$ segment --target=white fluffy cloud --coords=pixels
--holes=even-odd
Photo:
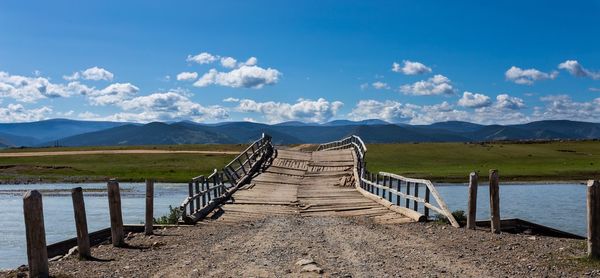
[[[523,99],[516,97],[510,96],[507,94],[501,94],[496,97],[496,102],[494,105],[499,108],[502,108],[514,110],[520,109],[525,107],[525,103],[524,103]]]
[[[100,68],[96,66],[95,67],[89,68],[83,71],[73,73],[72,75],[68,76],[63,76],[64,79],[67,80],[71,81],[81,79],[98,81],[99,80],[105,80],[110,81],[114,78],[114,74],[103,68]]]
[[[566,70],[571,74],[575,76],[582,77],[587,77],[591,78],[595,80],[600,80],[600,71],[592,71],[585,68],[577,61],[575,60],[568,60],[558,65],[558,68]]]
[[[336,115],[339,109],[343,106],[342,102],[336,101],[330,102],[322,98],[315,101],[306,99],[300,99],[294,104],[270,101],[268,102],[258,102],[248,99],[244,99],[240,100],[236,110],[242,112],[258,113],[263,115],[268,122],[273,123],[294,120],[308,122],[324,122],[330,119]]]
[[[383,89],[390,89],[390,87],[387,83],[379,81],[377,81],[371,84],[373,87],[373,88],[380,90]]]
[[[230,97],[223,99],[223,102],[239,102],[240,100],[241,99]]]
[[[48,107],[44,106],[39,108],[31,109],[26,109],[23,105],[19,104],[8,104],[8,107],[0,107],[0,122],[26,122],[37,121],[42,120],[47,118],[52,111],[52,109]]]
[[[202,121],[211,119],[218,120],[222,120],[229,117],[227,110],[219,106],[212,106],[206,107],[192,101],[187,97],[176,92],[168,92],[164,93],[156,93],[145,96],[140,96],[118,103],[118,105],[126,112],[118,113],[112,116],[115,120],[138,121],[145,122],[161,120],[162,121],[190,119],[197,121]]]
[[[133,97],[139,90],[139,88],[129,83],[114,83],[100,90],[93,90],[84,94],[88,97],[91,104],[101,106],[107,105],[118,104],[124,101]]]
[[[445,101],[441,103],[433,105],[418,105],[407,103],[402,103],[390,100],[383,101],[369,100],[360,100],[348,115],[349,118],[354,120],[379,119],[394,123],[424,124],[428,124],[445,121],[466,121],[485,124],[497,123],[502,124],[510,124],[526,122],[531,119],[518,110],[506,104],[508,100],[519,103],[518,101],[506,95],[500,95],[496,103],[478,107],[470,111],[461,110],[456,108],[451,104]],[[521,104],[513,104],[513,106],[523,107],[522,101]],[[470,99],[477,99],[477,97],[467,97]]]
[[[473,93],[466,91],[462,94],[464,95],[459,99],[458,104],[459,106],[471,108],[478,108],[488,106],[492,103],[489,97],[485,95],[476,93]]]
[[[600,118],[600,98],[596,98],[588,102],[577,102],[572,100],[570,96],[564,95],[553,95],[540,98],[541,101],[545,103],[544,107],[534,107],[533,117],[537,120],[545,120],[550,119],[559,120],[566,119],[582,121],[598,122]]]
[[[507,80],[511,81],[517,84],[530,85],[537,81],[541,80],[550,79],[554,79],[558,76],[558,72],[554,71],[550,73],[546,73],[535,69],[523,69],[513,66],[505,72],[505,76]]]
[[[196,72],[180,72],[176,77],[177,80],[180,81],[188,81],[197,79],[198,75]]]
[[[450,81],[447,77],[438,74],[426,80],[419,81],[411,84],[404,85],[400,87],[400,91],[406,94],[417,95],[435,95],[454,94],[454,89]]]
[[[259,89],[267,85],[272,85],[278,82],[281,74],[278,70],[270,68],[265,69],[258,66],[252,66],[242,65],[242,66],[231,71],[227,72],[220,72],[215,69],[210,70],[197,80],[193,85],[197,87],[205,87],[211,85],[217,85],[235,88],[248,88]]]
[[[392,65],[392,71],[402,73],[406,75],[414,75],[428,73],[432,72],[431,68],[430,68],[423,64],[419,62],[413,62],[408,60],[404,60],[403,62],[403,66],[402,66],[398,63],[394,62]]]
[[[222,57],[220,60],[222,66],[226,68],[235,68],[237,63],[237,60],[231,57]]]
[[[57,84],[50,82],[49,78],[39,77],[31,77],[16,75],[12,75],[6,72],[0,72],[0,98],[11,98],[23,102],[34,102],[37,100],[47,98],[68,97],[72,95],[85,93],[92,89],[78,82],[71,82],[67,84]]]
[[[190,62],[194,62],[200,64],[209,64],[217,60],[218,58],[219,57],[206,52],[202,52],[202,53],[195,55],[188,55],[186,61]]]

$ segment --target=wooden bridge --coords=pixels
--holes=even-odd
[[[407,178],[389,173],[372,173],[367,170],[365,160],[366,148],[360,137],[352,136],[342,140],[320,145],[316,151],[309,152],[286,149],[276,149],[271,143],[271,137],[265,135],[252,144],[221,171],[215,170],[209,177],[200,176],[193,179],[189,184],[189,197],[185,199],[180,208],[183,213],[182,222],[195,223],[201,220],[224,222],[235,222],[277,214],[298,214],[304,216],[363,216],[373,218],[376,222],[394,224],[429,220],[431,210],[445,217],[457,228],[458,224],[431,182],[427,180]]]

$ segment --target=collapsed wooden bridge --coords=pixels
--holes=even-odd
[[[365,160],[366,148],[360,137],[352,136],[342,140],[320,145],[316,151],[308,152],[297,150],[276,149],[271,143],[271,139],[267,134],[252,144],[220,172],[216,170],[208,177],[200,176],[193,179],[189,184],[189,196],[185,199],[180,208],[183,213],[181,221],[187,223],[195,223],[203,219],[222,222],[234,222],[263,217],[272,214],[299,214],[305,216],[360,216],[371,217],[378,223],[394,224],[429,220],[431,210],[445,217],[457,228],[458,224],[431,182],[427,180],[406,178],[398,175],[382,172],[374,174],[367,170]]]

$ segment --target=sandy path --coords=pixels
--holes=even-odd
[[[163,150],[90,150],[88,151],[67,151],[45,152],[24,152],[4,153],[0,153],[0,157],[26,157],[49,156],[78,155],[86,155],[109,154],[211,154],[224,155],[239,154],[239,151],[195,151],[191,150],[187,151]]]

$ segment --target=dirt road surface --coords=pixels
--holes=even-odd
[[[378,224],[366,217],[331,217],[273,216],[225,224],[221,221],[207,221],[192,227],[182,227],[156,231],[158,235],[150,236],[135,233],[127,242],[131,248],[115,248],[107,243],[92,249],[92,256],[109,261],[78,261],[74,256],[50,264],[51,274],[63,277],[550,277],[600,276],[600,272],[592,266],[583,264],[577,259],[585,254],[585,246],[581,240],[577,240],[507,234],[495,235],[483,230],[472,231],[433,223],[415,223],[396,225]],[[308,267],[297,265],[312,261]],[[15,277],[16,271],[4,274]]]

